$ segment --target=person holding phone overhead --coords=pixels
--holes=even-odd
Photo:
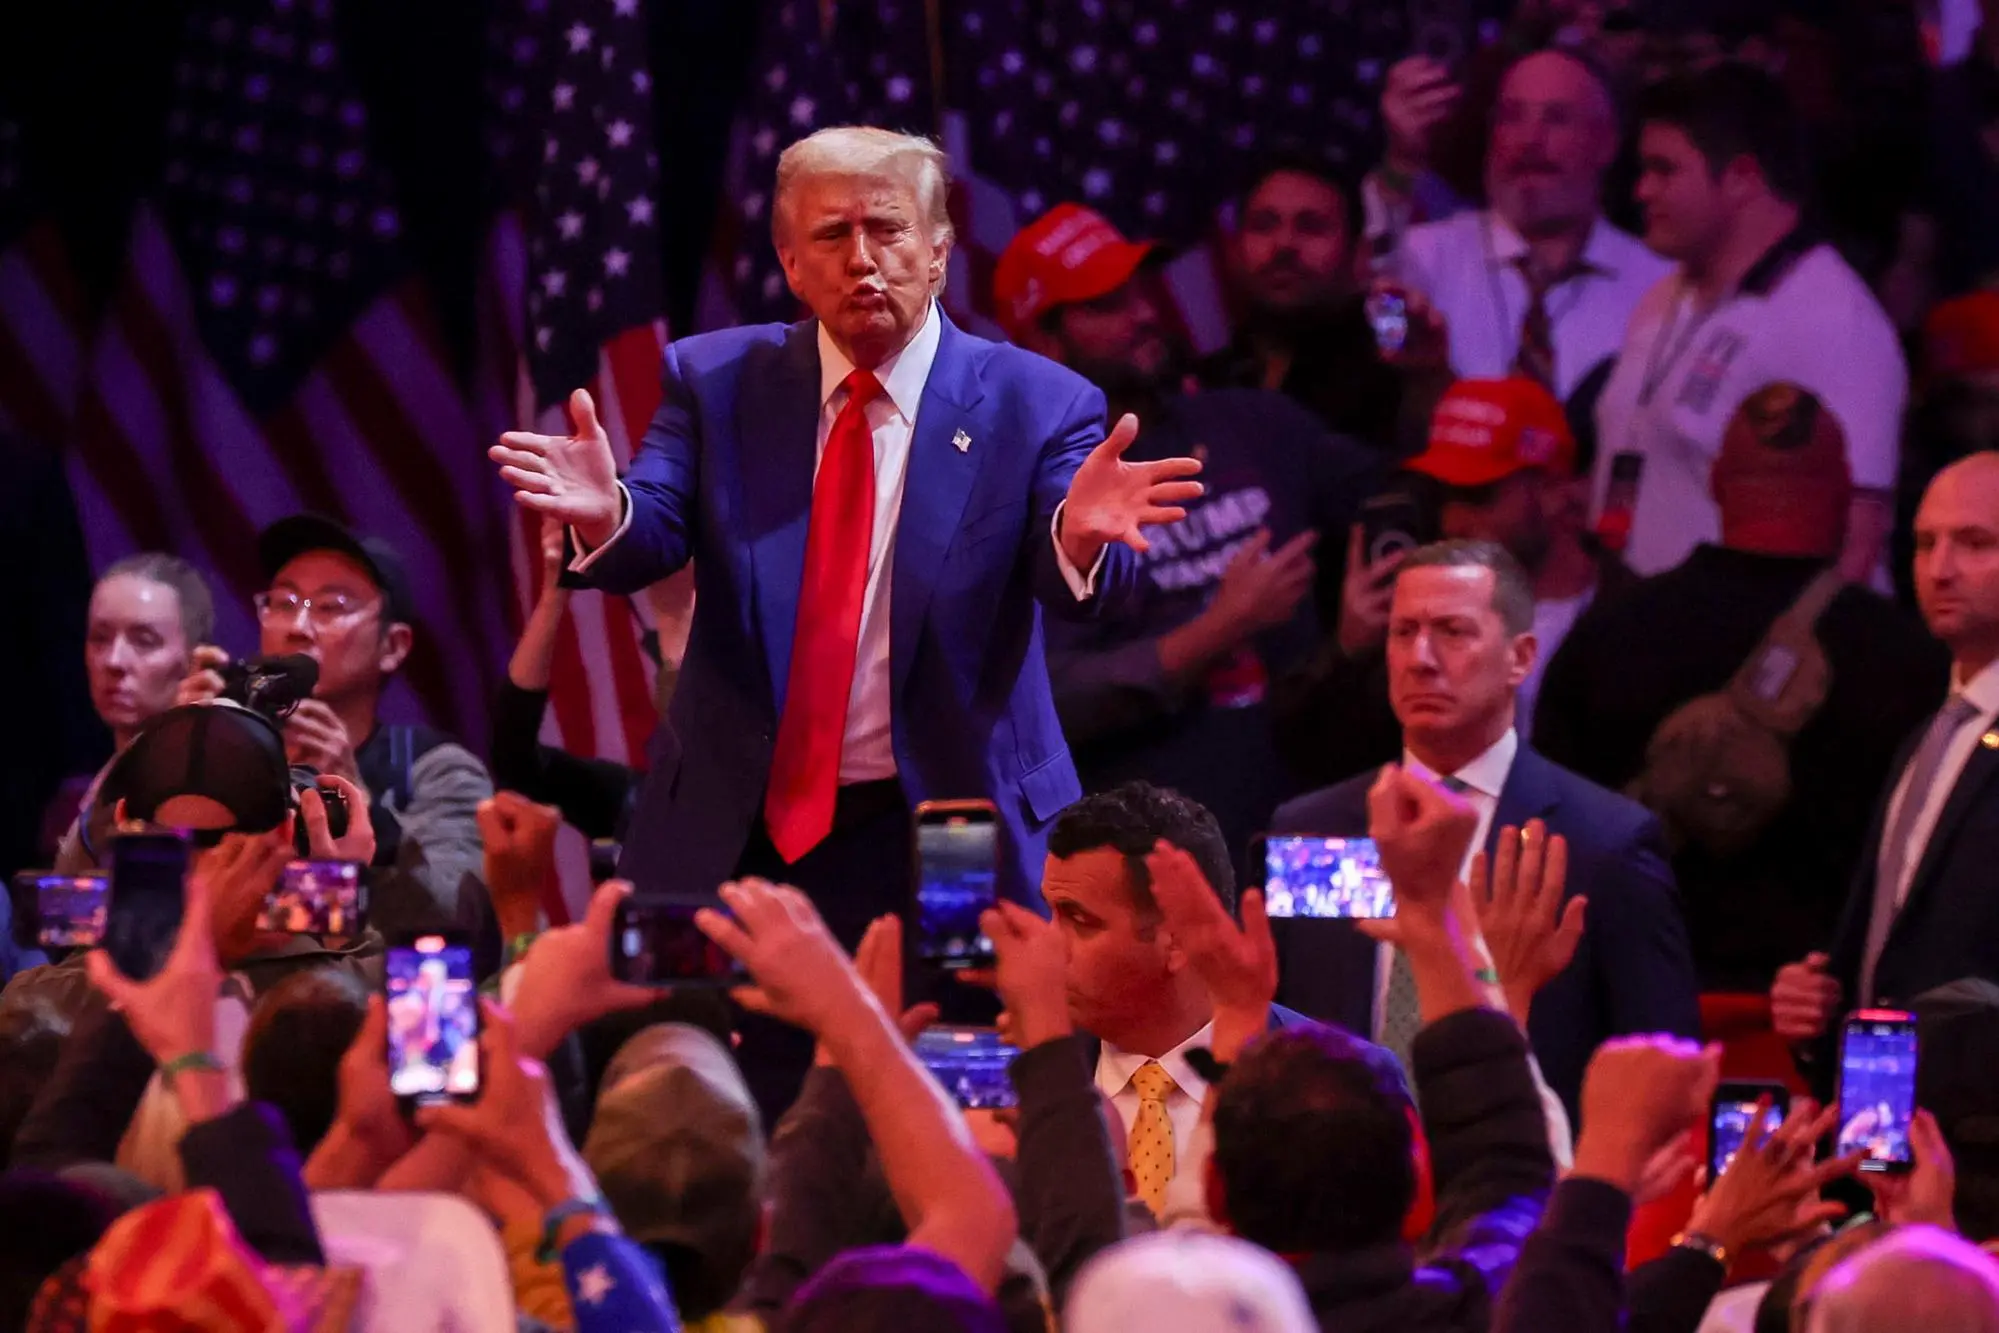
[[[1823,1090],[1833,1075],[1833,1038],[1843,1017],[1853,1009],[1905,1003],[1936,987],[1971,977],[1999,983],[1999,896],[1992,893],[1992,867],[1999,857],[1999,658],[1999,455],[1980,452],[1945,469],[1932,482],[1917,513],[1914,582],[1923,619],[1952,656],[1949,692],[1941,708],[1907,738],[1871,824],[1831,947],[1779,969],[1770,992],[1773,1024],[1778,1035],[1788,1038]]]
[[[1053,616],[1095,617],[1130,597],[1145,525],[1172,522],[1201,490],[1196,459],[1125,460],[1140,423],[1127,415],[1106,435],[1102,393],[1078,376],[1033,355],[962,333],[937,304],[952,244],[944,154],[930,141],[866,127],[824,129],[784,151],[775,178],[774,241],[790,287],[813,315],[797,325],[738,328],[681,340],[665,352],[663,402],[623,480],[587,392],[571,396],[573,436],[506,434],[490,453],[523,506],[565,522],[576,553],[570,570],[607,591],[634,592],[692,561],[698,596],[687,656],[625,844],[621,871],[642,893],[705,899],[727,878],[754,874],[795,884],[812,896],[838,938],[851,947],[873,917],[906,908],[910,887],[909,808],[922,799],[989,798],[1004,819],[1001,893],[1031,903],[1046,825],[1080,790],[1051,700],[1036,603]]]
[[[1472,846],[1503,867],[1513,855],[1538,861],[1557,839],[1567,846],[1566,896],[1586,898],[1585,921],[1571,958],[1558,964],[1522,1018],[1548,1085],[1576,1119],[1583,1071],[1595,1048],[1608,1037],[1630,1033],[1698,1034],[1697,989],[1678,901],[1657,820],[1641,807],[1552,764],[1524,744],[1514,728],[1514,696],[1535,655],[1532,584],[1503,548],[1487,542],[1453,540],[1409,554],[1394,574],[1386,656],[1391,702],[1403,734],[1402,767],[1460,793],[1479,814]],[[1298,919],[1280,937],[1286,964],[1279,999],[1311,1016],[1339,1023],[1405,1056],[1415,1029],[1413,991],[1392,950],[1358,933],[1350,921]],[[1371,770],[1281,806],[1273,817],[1271,833],[1354,837],[1368,832],[1366,796],[1377,774]]]

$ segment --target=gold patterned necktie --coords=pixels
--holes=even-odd
[[[1129,1136],[1128,1155],[1140,1196],[1156,1216],[1164,1216],[1167,1187],[1174,1174],[1175,1152],[1173,1129],[1166,1107],[1166,1097],[1176,1085],[1171,1077],[1157,1061],[1149,1061],[1133,1073],[1130,1083],[1140,1099]]]

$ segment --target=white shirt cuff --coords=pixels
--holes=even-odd
[[[1108,546],[1100,550],[1087,575],[1080,573],[1063,549],[1059,539],[1061,516],[1067,500],[1057,506],[1050,529],[1059,570],[1077,601],[1086,601],[1093,596],[1097,578],[1107,554]]]
[[[570,571],[579,573],[587,571],[594,562],[623,536],[631,524],[633,509],[629,494],[624,484],[621,480],[617,485],[621,509],[620,521],[613,533],[602,545],[585,553],[580,537],[572,526],[567,530],[572,548],[577,552],[568,567]]]

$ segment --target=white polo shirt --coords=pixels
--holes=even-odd
[[[1648,292],[1632,319],[1622,352],[1597,406],[1599,441],[1593,512],[1602,517],[1614,469],[1636,474],[1630,538],[1621,555],[1639,574],[1654,574],[1679,564],[1697,545],[1719,540],[1719,514],[1710,490],[1710,474],[1726,425],[1745,398],[1769,383],[1791,382],[1816,395],[1843,428],[1855,487],[1890,490],[1896,482],[1901,420],[1907,396],[1907,370],[1893,326],[1864,282],[1831,247],[1795,233],[1758,262],[1736,292],[1705,312],[1698,310],[1677,271]]]
[[[1503,377],[1512,371],[1530,292],[1520,262],[1529,251],[1526,243],[1511,226],[1491,210],[1474,210],[1408,229],[1392,261],[1397,278],[1426,297],[1447,322],[1452,370],[1465,379]],[[1594,368],[1617,354],[1633,311],[1644,294],[1673,268],[1635,238],[1599,218],[1582,248],[1580,272],[1551,287],[1545,297],[1555,355],[1555,393],[1564,401]]]

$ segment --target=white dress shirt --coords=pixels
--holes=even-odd
[[[1175,1084],[1166,1096],[1166,1110],[1174,1139],[1175,1180],[1194,1162],[1194,1137],[1209,1086],[1186,1060],[1187,1051],[1209,1048],[1214,1038],[1212,1021],[1156,1060]],[[1101,1046],[1096,1072],[1096,1087],[1110,1099],[1120,1118],[1124,1140],[1128,1142],[1141,1100],[1131,1081],[1134,1074],[1154,1057],[1122,1051],[1105,1042]]]
[[[865,591],[838,778],[843,785],[895,777],[897,770],[893,747],[891,700],[891,595],[894,546],[917,414],[941,340],[942,322],[933,303],[916,335],[901,349],[874,369],[884,391],[865,407],[875,455],[875,502]],[[850,397],[843,384],[856,367],[836,345],[822,322],[817,329],[820,407],[815,448],[815,481],[832,427]],[[1079,573],[1055,540],[1057,564],[1078,601],[1091,596],[1102,556],[1086,577]],[[621,537],[631,522],[630,498],[620,481],[622,516],[618,528],[602,547],[577,557],[570,568],[582,572]],[[1059,530],[1060,506],[1050,535]]]
[[[1971,719],[1961,724],[1945,750],[1931,789],[1911,828],[1899,882],[1893,887],[1896,907],[1902,906],[1942,811],[1980,738],[1999,724],[1999,661],[1993,662],[1965,683],[1953,672],[1953,690],[1960,692],[1978,710]],[[1897,779],[1895,792],[1882,827],[1888,830],[1896,824],[1905,797],[1909,774],[1906,766]],[[1889,865],[1888,848],[1883,846],[1877,864],[1877,876]]]
[[[1521,327],[1529,306],[1530,291],[1519,261],[1528,254],[1527,242],[1491,210],[1474,210],[1408,229],[1392,262],[1397,278],[1425,296],[1448,324],[1451,369],[1462,378],[1491,378],[1509,375],[1518,350]],[[1549,288],[1544,297],[1555,358],[1555,395],[1565,401],[1591,370],[1619,353],[1630,317],[1645,293],[1671,271],[1672,264],[1649,251],[1642,242],[1599,218],[1579,254],[1585,269]]]

